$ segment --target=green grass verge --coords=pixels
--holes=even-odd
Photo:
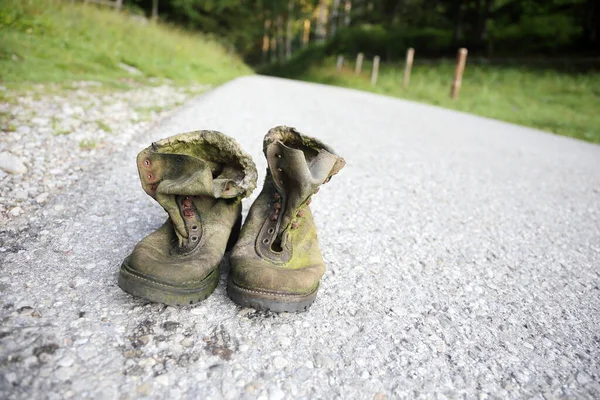
[[[203,35],[186,31],[159,23],[152,23],[124,12],[60,0],[1,0],[0,5],[0,79],[5,86],[19,88],[25,84],[54,82],[58,83],[82,80],[92,80],[116,84],[120,81],[127,80],[146,82],[153,78],[166,78],[182,84],[192,82],[219,84],[238,76],[252,73],[251,69],[238,57],[227,50],[215,40]],[[120,62],[136,68],[143,74],[134,75],[119,67]]]
[[[340,72],[336,71],[334,59],[327,59],[323,62],[314,62],[309,65],[307,59],[319,53],[315,50],[312,56],[306,56],[287,66],[270,68],[266,73],[320,83],[353,88],[423,102],[531,127],[600,144],[600,72],[590,72],[583,74],[568,73],[549,70],[474,64],[467,62],[459,99],[451,100],[449,96],[454,73],[454,61],[443,61],[432,63],[415,61],[408,89],[402,89],[404,66],[381,65],[377,86],[371,86],[370,79],[371,63],[363,63],[363,73],[358,76],[354,74],[353,63]]]

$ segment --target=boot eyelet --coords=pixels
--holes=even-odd
[[[144,159],[144,166],[149,167],[150,167],[151,163],[150,160],[146,159],[145,161]]]
[[[279,172],[282,172],[282,169],[281,168],[277,168],[278,173]]]
[[[191,236],[190,240],[191,239],[194,243],[195,242],[199,239],[198,238],[197,236]]]
[[[292,229],[297,229],[299,225],[298,224],[295,220],[291,225]]]
[[[264,244],[269,244],[269,239],[263,239],[262,242]]]
[[[196,225],[192,225],[191,228],[192,230],[196,231],[198,228],[198,226]]]
[[[270,234],[273,234],[275,232],[274,228],[269,228],[267,232]]]
[[[151,173],[150,172],[147,176],[148,181],[149,180],[153,180],[154,179],[154,175]]]
[[[276,154],[277,159],[278,158],[282,158],[282,155],[280,154]]]

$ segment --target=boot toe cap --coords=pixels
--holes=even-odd
[[[204,280],[220,263],[221,258],[208,252],[203,253],[203,248],[198,248],[193,257],[179,257],[171,255],[169,252],[168,242],[162,241],[166,245],[160,245],[151,240],[150,241],[145,238],[136,246],[131,255],[127,259],[126,264],[129,272],[149,280],[163,284],[179,287],[193,287]]]
[[[249,289],[267,291],[267,292],[293,294],[304,294],[311,293],[317,287],[324,272],[324,266],[317,264],[310,265],[300,268],[287,268],[268,263],[263,261],[253,262],[246,258],[239,260],[232,258],[231,261],[232,267],[231,272],[233,282],[239,286]]]

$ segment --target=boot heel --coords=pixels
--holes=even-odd
[[[242,199],[250,194],[256,185],[257,173],[255,164],[234,139],[217,131],[203,130],[183,133],[156,141],[137,155],[136,163],[143,190],[161,205],[169,217],[162,226],[142,239],[124,261],[119,272],[118,285],[123,291],[150,301],[172,305],[188,305],[205,299],[214,291],[220,280],[220,268],[225,250],[235,244],[240,234]]]
[[[227,292],[232,301],[243,306],[269,310],[273,312],[305,312],[316,299],[319,283],[325,270],[325,264],[319,246],[315,224],[309,205],[312,197],[320,187],[343,168],[345,161],[328,146],[317,139],[303,135],[293,128],[281,126],[270,129],[263,141],[263,150],[268,166],[262,190],[251,207],[240,234],[240,238],[229,258],[231,268]]]
[[[242,223],[242,218],[241,211],[240,213],[237,220],[233,227],[227,244],[226,251],[227,252],[231,251],[237,242],[238,239],[240,234]]]

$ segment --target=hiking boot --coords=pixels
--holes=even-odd
[[[250,194],[256,186],[257,173],[254,163],[234,139],[215,131],[197,131],[181,134],[155,142],[137,155],[137,165],[143,189],[163,207],[168,214],[168,219],[160,228],[140,241],[121,266],[118,283],[124,291],[151,301],[174,305],[191,304],[205,299],[212,293],[219,281],[219,265],[228,245],[233,246],[239,234],[241,223],[241,200]]]
[[[316,229],[309,205],[313,194],[346,164],[344,159],[336,155],[332,149],[315,139],[301,134],[293,128],[281,126],[270,130],[264,139],[263,148],[268,164],[267,173],[262,191],[252,206],[230,258],[231,268],[227,291],[232,300],[240,305],[277,312],[293,312],[307,310],[316,298],[320,280],[325,270],[325,265],[318,245]]]

